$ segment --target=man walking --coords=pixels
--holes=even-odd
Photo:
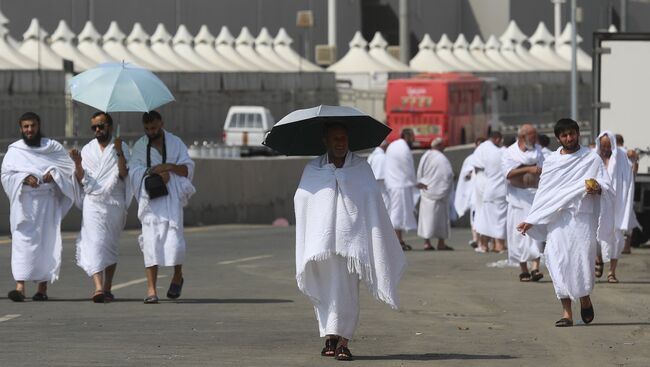
[[[58,280],[61,261],[62,241],[60,227],[61,221],[73,204],[78,193],[74,177],[74,165],[67,152],[60,143],[41,135],[41,118],[33,112],[26,112],[18,120],[22,138],[10,145],[3,159],[1,173],[2,184],[10,203],[10,225],[12,237],[12,249],[11,264],[13,276],[16,281],[16,289],[9,292],[8,298],[18,303],[25,300],[25,281],[38,281],[38,289],[31,299],[35,301],[48,301],[47,283]]]
[[[426,185],[417,182],[415,168],[411,151],[411,147],[415,139],[415,135],[411,129],[404,129],[401,133],[401,138],[392,142],[387,148],[384,166],[384,170],[385,184],[389,195],[390,207],[389,214],[399,242],[403,250],[410,250],[413,248],[405,242],[402,237],[402,232],[417,229],[414,211],[415,211],[415,199],[416,189],[426,189]]]
[[[579,125],[571,119],[561,119],[555,125],[554,132],[562,147],[547,158],[544,164],[538,189],[528,216],[517,228],[523,234],[529,234],[538,241],[546,239],[545,260],[557,296],[563,306],[563,317],[554,324],[558,327],[573,326],[572,301],[580,300],[581,318],[587,324],[594,320],[594,310],[590,297],[594,283],[594,265],[596,254],[596,241],[604,241],[610,244],[613,239],[613,193],[608,175],[601,159],[588,148],[579,146]]]
[[[427,189],[421,189],[418,225],[418,235],[425,240],[424,250],[454,250],[445,244],[445,239],[449,238],[450,231],[449,202],[453,187],[453,171],[450,163],[443,153],[445,144],[442,138],[435,138],[431,144],[431,148],[421,157],[417,172],[417,181],[426,185]],[[431,238],[437,238],[437,248],[432,247]]]
[[[326,154],[309,162],[304,171],[294,198],[296,218],[296,277],[299,289],[311,299],[315,309],[321,337],[326,337],[325,346],[321,352],[322,356],[332,356],[339,360],[352,360],[352,355],[347,345],[358,325],[359,309],[359,281],[363,281],[376,299],[396,308],[398,304],[397,286],[406,266],[405,256],[400,249],[387,212],[382,200],[378,184],[368,163],[348,150],[348,130],[344,125],[335,123],[325,126],[323,141],[327,149]]]
[[[139,238],[140,247],[143,252],[148,288],[144,303],[149,304],[158,303],[156,284],[159,266],[174,266],[174,273],[167,294],[167,298],[174,299],[180,297],[184,281],[182,271],[182,265],[185,259],[185,242],[183,230],[183,208],[196,190],[191,182],[194,170],[194,163],[190,158],[185,144],[176,136],[163,129],[163,118],[156,110],[143,114],[142,118],[145,135],[135,143],[129,167],[129,177],[138,206],[138,217],[142,224],[142,233]]]
[[[518,131],[517,141],[505,150],[502,157],[503,173],[507,180],[507,194],[506,199],[508,204],[507,215],[507,228],[508,258],[510,263],[519,265],[521,270],[519,280],[523,282],[532,281],[538,281],[544,277],[539,268],[543,243],[526,236],[521,236],[516,230],[516,226],[525,220],[532,205],[542,168],[544,157],[540,146],[535,144],[537,137],[537,132],[532,124],[523,124]],[[532,269],[529,273],[528,261],[532,261]]]
[[[72,150],[70,154],[76,166],[75,176],[83,188],[83,196],[81,206],[83,216],[81,230],[77,239],[77,264],[93,279],[95,290],[91,297],[94,303],[112,302],[115,298],[111,291],[113,278],[117,264],[119,238],[124,227],[127,211],[132,195],[128,181],[128,173],[127,162],[130,156],[128,146],[123,144],[119,138],[113,138],[113,121],[109,113],[97,112],[90,119],[90,126],[96,138],[86,144],[81,151]]]

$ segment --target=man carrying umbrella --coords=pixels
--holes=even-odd
[[[389,131],[384,125],[352,108],[320,106],[316,108],[294,112],[278,122],[267,138],[265,144],[279,151],[296,155],[308,155],[311,151],[291,150],[292,146],[273,145],[279,135],[293,138],[286,141],[294,141],[302,133],[302,141],[305,147],[316,147],[324,154],[308,163],[304,171],[294,198],[296,217],[296,276],[299,289],[310,298],[315,308],[321,337],[327,337],[321,356],[333,356],[339,360],[349,360],[353,357],[347,346],[357,327],[359,312],[359,281],[363,280],[376,299],[396,309],[398,304],[397,286],[406,265],[405,258],[394,232],[373,172],[367,161],[349,151],[352,146],[361,149],[378,145]],[[374,135],[373,140],[364,144],[362,140]],[[379,130],[375,135],[373,129]]]
[[[77,239],[77,264],[93,279],[95,290],[91,298],[94,303],[112,302],[115,298],[111,292],[112,280],[116,269],[119,238],[125,223],[127,211],[132,195],[128,181],[128,173],[127,162],[130,157],[128,146],[123,144],[119,138],[113,138],[113,121],[110,115],[104,112],[96,112],[90,120],[90,126],[95,136],[80,152],[76,149],[69,152],[76,165],[75,176],[83,188],[83,196],[80,206],[83,214],[81,230]]]
[[[183,231],[183,208],[195,191],[191,182],[194,170],[194,163],[189,157],[187,148],[179,138],[163,129],[162,115],[155,111],[143,113],[142,121],[146,135],[141,138],[135,143],[129,167],[129,179],[132,186],[134,195],[138,203],[138,217],[142,224],[142,233],[139,238],[140,247],[143,252],[149,292],[143,302],[149,304],[158,303],[156,285],[158,266],[174,266],[174,274],[166,296],[172,300],[180,297],[183,284],[182,267],[185,257],[185,243]]]
[[[74,165],[67,152],[57,141],[41,136],[41,118],[33,112],[26,112],[18,120],[22,138],[10,145],[3,160],[1,172],[2,184],[10,203],[10,225],[12,237],[12,252],[11,263],[13,276],[16,281],[16,289],[9,292],[8,298],[18,303],[25,300],[25,281],[38,282],[38,289],[31,299],[35,301],[47,301],[47,282],[53,282],[58,279],[61,262],[62,241],[60,230],[61,221],[71,207],[78,193],[74,177]]]

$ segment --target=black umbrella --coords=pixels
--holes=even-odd
[[[336,123],[346,126],[349,134],[349,149],[353,151],[366,149],[379,146],[389,133],[391,129],[379,121],[355,108],[342,106],[330,106],[322,105],[317,107],[293,111],[276,123],[264,140],[263,144],[285,155],[311,156],[324,154],[326,150],[322,140],[324,126],[329,123]]]

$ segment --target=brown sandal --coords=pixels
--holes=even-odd
[[[614,274],[609,274],[607,277],[607,282],[613,284],[620,283]]]
[[[596,262],[595,269],[595,275],[597,278],[601,278],[603,274],[604,267],[604,263],[602,262]]]
[[[321,356],[323,356],[334,357],[335,355],[336,347],[338,343],[338,338],[327,338],[325,342],[325,346],[322,350],[321,352]]]
[[[412,247],[403,241],[400,241],[400,245],[401,245],[403,251],[408,251],[412,250]]]
[[[335,354],[335,358],[336,360],[345,361],[351,361],[353,356],[348,348],[344,346],[340,346],[336,349]]]

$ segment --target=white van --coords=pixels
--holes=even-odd
[[[260,106],[230,106],[223,129],[223,141],[226,146],[241,146],[243,151],[250,153],[254,151],[266,151],[269,149],[262,145],[265,135],[273,126],[275,122],[270,112],[267,108]]]

